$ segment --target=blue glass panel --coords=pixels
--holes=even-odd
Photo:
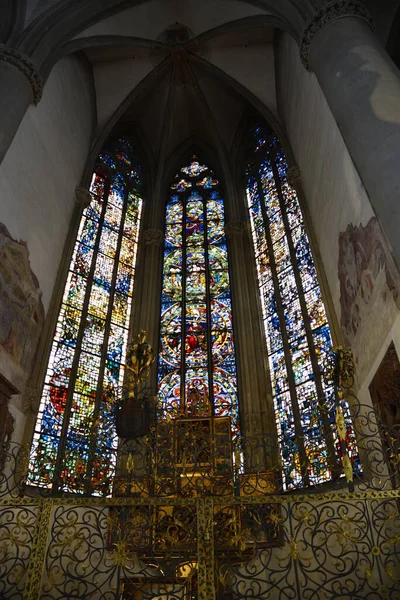
[[[107,147],[99,157],[90,188],[93,200],[83,213],[72,258],[47,369],[39,413],[35,429],[28,479],[30,483],[50,487],[58,455],[61,466],[60,476],[62,489],[72,492],[82,492],[88,489],[95,493],[111,493],[111,488],[99,480],[100,471],[111,475],[114,471],[115,454],[97,452],[96,448],[116,448],[116,436],[111,417],[111,409],[107,395],[110,390],[122,384],[129,323],[142,199],[139,192],[140,169],[131,153],[133,148],[128,140],[121,138]],[[93,478],[87,482],[88,459],[90,447],[99,458],[93,466]],[[96,406],[100,412],[94,437],[93,421]],[[61,431],[65,434],[65,446],[60,447]]]
[[[212,404],[216,415],[231,416],[232,431],[235,436],[239,434],[238,410],[235,355],[229,280],[228,257],[224,227],[224,201],[218,189],[218,179],[194,157],[188,165],[181,168],[171,187],[176,193],[169,198],[166,210],[162,303],[160,331],[160,351],[158,367],[159,397],[167,411],[174,416],[181,414],[195,416],[193,411],[198,410],[198,399],[192,407],[193,398],[202,398],[203,411]]]

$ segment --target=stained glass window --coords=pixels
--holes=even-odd
[[[325,383],[321,374],[326,353],[332,348],[331,335],[307,233],[297,194],[287,179],[287,163],[284,152],[274,133],[258,125],[252,130],[249,142],[249,157],[246,167],[246,193],[256,262],[263,319],[268,353],[276,421],[283,471],[284,484],[287,489],[307,485],[322,483],[342,473],[340,444],[335,429],[335,410],[333,390]],[[355,469],[359,468],[359,460],[348,406],[345,414],[349,454]]]
[[[113,423],[111,399],[116,388],[123,384],[124,364],[128,333],[142,205],[142,179],[140,166],[135,157],[135,148],[129,140],[120,138],[109,144],[99,156],[90,186],[91,202],[83,212],[68,275],[47,369],[37,422],[34,433],[28,483],[67,491],[106,494],[114,471],[117,440]]]
[[[224,201],[217,180],[211,170],[193,157],[189,164],[181,169],[172,185],[166,212],[159,364],[158,369],[159,399],[170,416],[200,416],[210,410],[215,416],[230,416],[234,438],[238,433],[239,427],[235,355],[227,248],[224,230]]]

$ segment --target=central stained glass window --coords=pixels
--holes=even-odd
[[[210,169],[193,157],[189,164],[181,168],[170,188],[171,192],[166,209],[164,257],[159,361],[158,366],[159,399],[165,409],[172,417],[185,416],[200,416],[208,411],[215,416],[230,416],[233,438],[238,436],[239,428],[236,368],[228,258],[224,226],[224,202],[217,179]]]
[[[115,391],[123,384],[125,361],[142,205],[142,182],[141,169],[136,157],[136,149],[128,139],[120,138],[108,145],[98,157],[90,188],[91,202],[83,212],[68,275],[47,369],[40,407],[32,444],[28,483],[70,492],[81,492],[106,495],[110,492],[115,468],[117,444],[112,406]]]

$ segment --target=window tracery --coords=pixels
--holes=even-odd
[[[34,435],[28,483],[73,492],[108,494],[113,478],[117,445],[112,406],[116,389],[122,386],[142,204],[142,176],[131,141],[120,138],[108,146],[98,158],[90,189],[91,202],[84,210],[71,263],[52,347]],[[321,483],[342,474],[340,443],[334,426],[336,417],[333,390],[321,375],[325,356],[332,348],[331,335],[300,205],[295,191],[288,181],[288,165],[282,148],[274,134],[259,126],[253,129],[246,168],[246,189],[272,384],[277,429],[286,489]],[[158,371],[159,399],[169,416],[229,416],[234,440],[240,436],[237,379],[228,257],[225,233],[224,201],[218,180],[210,168],[194,158],[175,175],[166,207],[160,340]],[[347,442],[354,469],[360,467],[349,410],[345,411]]]
[[[340,444],[335,426],[334,389],[322,377],[324,359],[332,347],[332,339],[300,204],[295,190],[287,181],[288,164],[282,147],[274,134],[261,126],[256,126],[251,131],[245,174],[246,195],[251,228],[270,371],[277,429],[283,470],[284,485],[287,489],[322,483],[342,473]],[[354,468],[358,468],[358,455],[348,406],[345,415],[348,444]]]
[[[106,494],[114,473],[117,439],[113,423],[112,402],[116,389],[123,384],[124,365],[128,334],[142,206],[142,174],[133,143],[128,138],[119,138],[107,145],[98,158],[90,187],[91,201],[83,212],[66,283],[48,364],[32,446],[28,483],[67,491]]]
[[[224,226],[224,202],[217,179],[212,171],[193,157],[189,164],[181,168],[170,188],[171,192],[166,208],[162,299],[158,372],[159,398],[165,410],[172,416],[198,416],[209,414],[230,417],[233,435],[238,436],[239,428],[236,369],[228,257]]]

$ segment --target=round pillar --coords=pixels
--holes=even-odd
[[[32,61],[27,57],[16,50],[0,44],[0,87],[1,91],[0,98],[0,163],[1,163],[14,137],[27,109],[32,102],[36,105],[41,98],[43,86],[41,78]]]
[[[370,199],[372,206],[391,245],[396,261],[400,266],[400,239],[399,230],[400,208],[400,171],[399,167],[400,149],[400,73],[372,31],[368,13],[364,5],[356,0],[340,0],[328,4],[316,14],[305,30],[302,43],[301,54],[304,66],[315,73],[327,100]]]

